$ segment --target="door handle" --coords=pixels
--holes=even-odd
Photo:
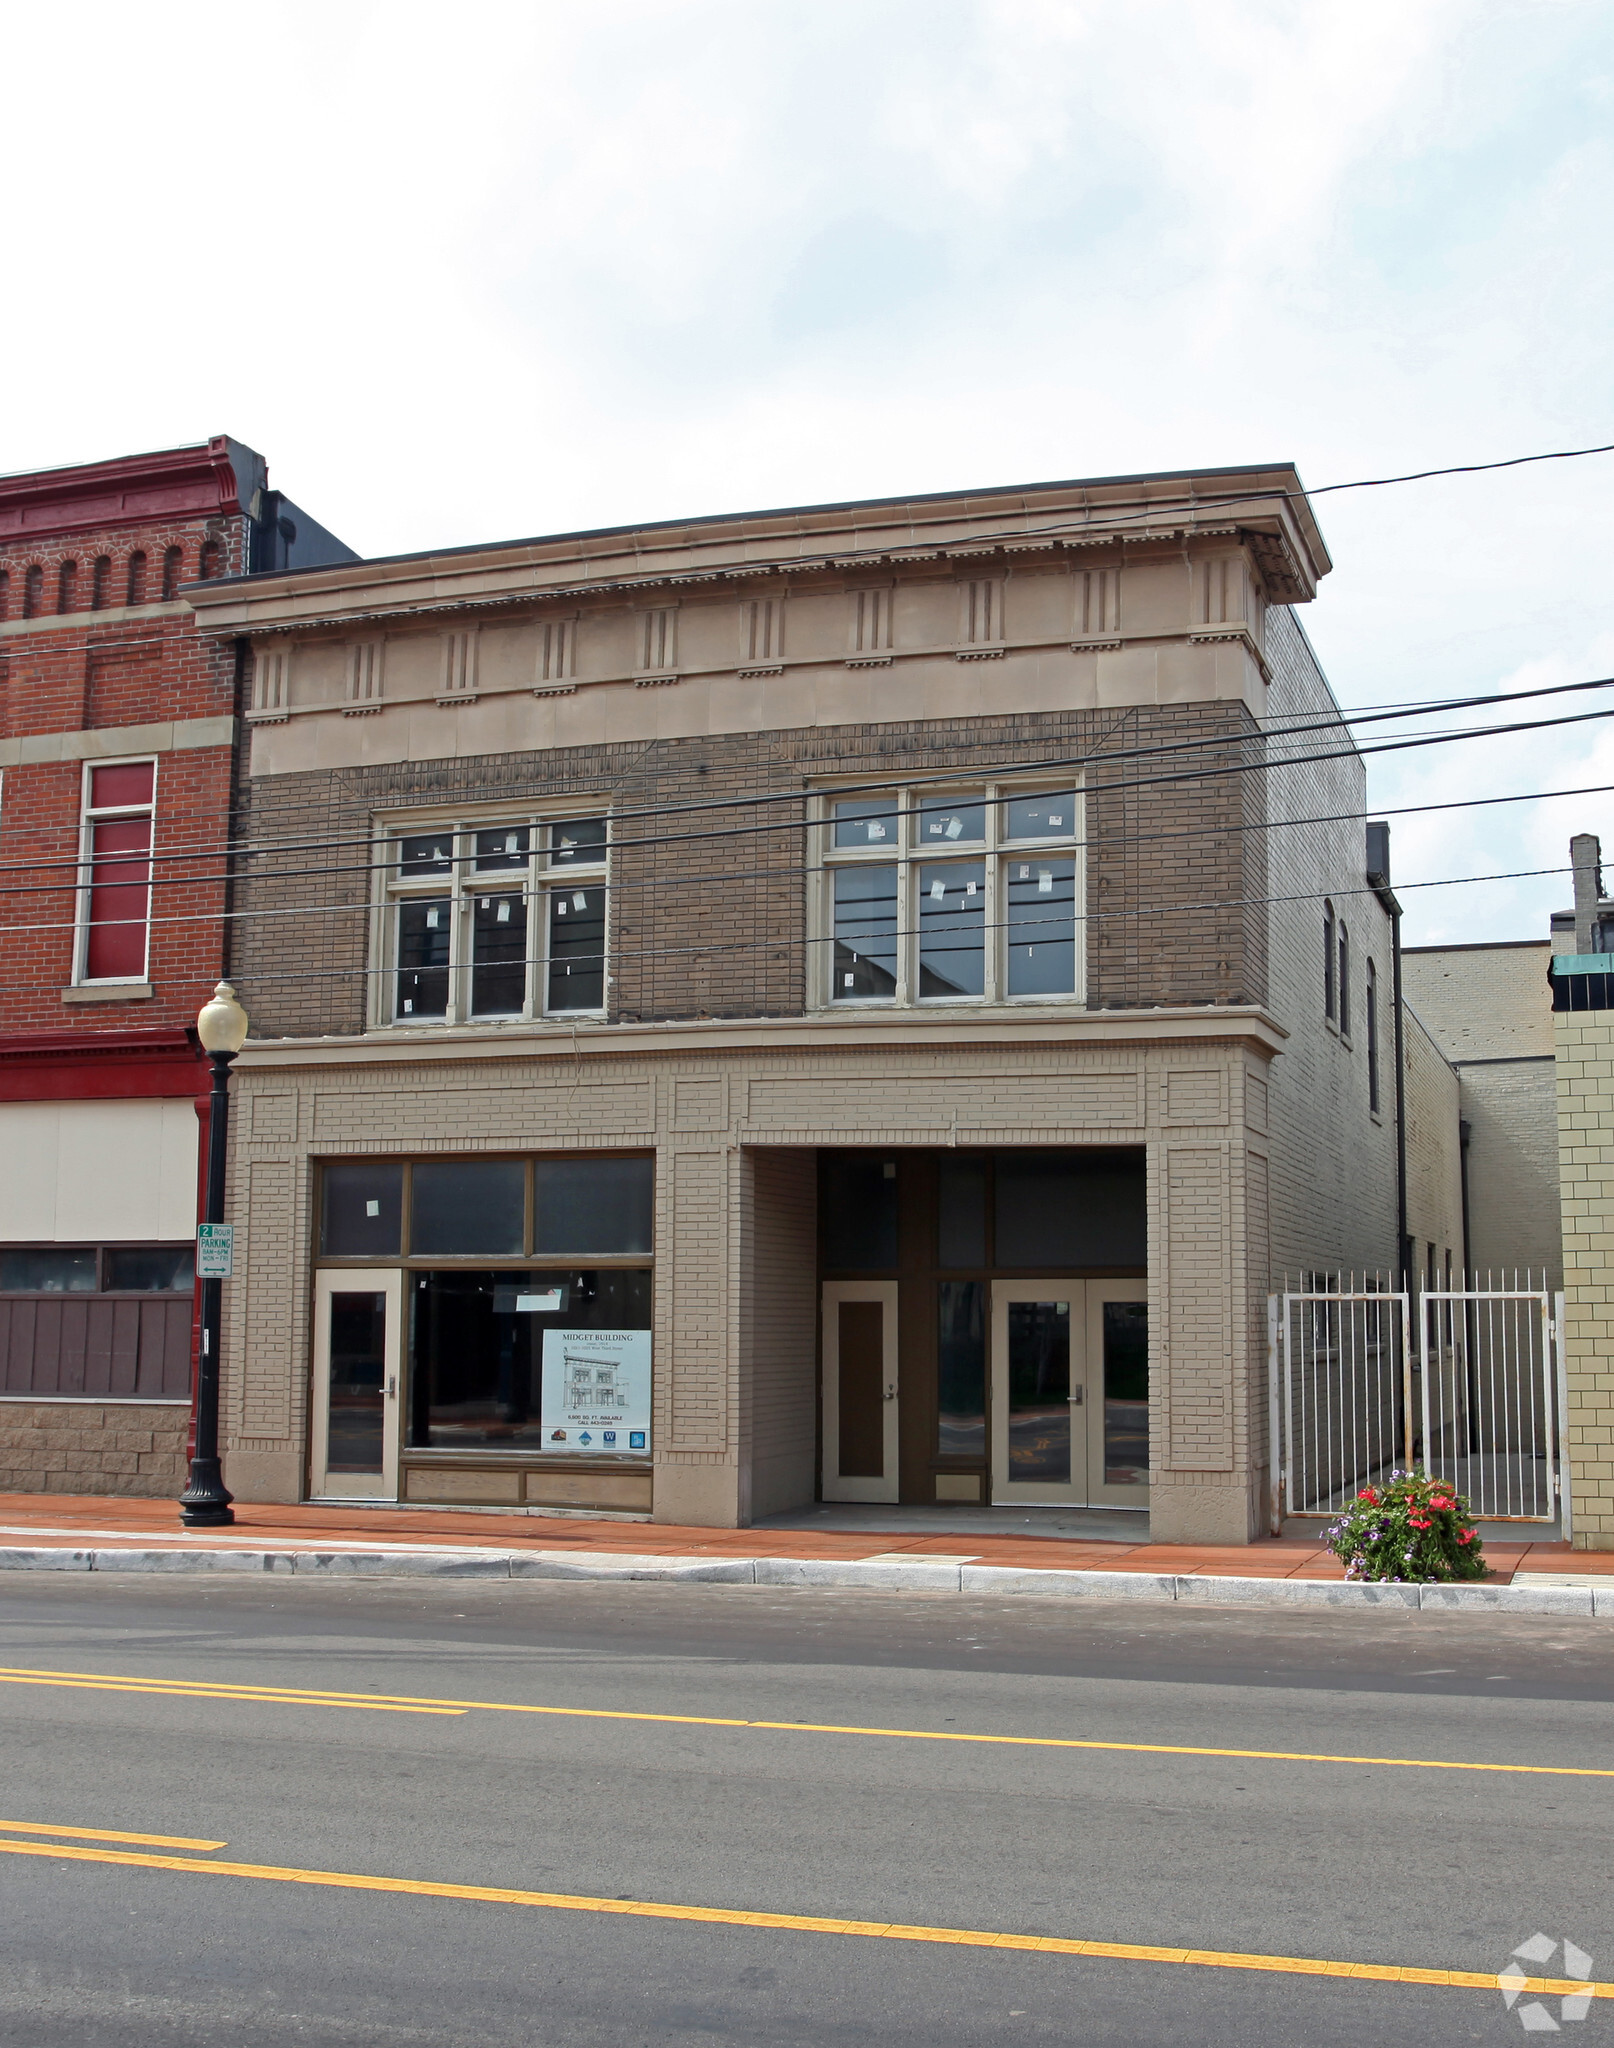
[[[1069,1406],[1083,1406],[1085,1388],[1079,1385],[1074,1388],[1069,1397]]]
[[[394,1377],[389,1377],[386,1383],[386,1398],[396,1398],[396,1393],[397,1383],[395,1375]]]
[[[894,1382],[886,1388],[883,1398],[885,1402],[889,1402],[895,1399],[897,1394],[897,1388]]]

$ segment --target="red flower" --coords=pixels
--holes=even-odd
[[[1357,1498],[1372,1503],[1376,1503],[1379,1497],[1375,1489],[1370,1486],[1359,1492]]]
[[[1459,1544],[1465,1546],[1471,1543],[1474,1539],[1474,1531],[1469,1530],[1459,1534],[1457,1540]]]

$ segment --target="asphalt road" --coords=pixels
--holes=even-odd
[[[1502,2042],[1525,2031],[1498,1991],[1238,1968],[1238,1954],[1495,1974],[1528,1936],[1567,1937],[1614,1980],[1609,1841],[1614,1809],[1614,1625],[1515,1617],[1311,1613],[753,1588],[5,1575],[0,1593],[0,2044],[129,2048],[172,2043],[707,2048],[707,2044],[1258,2043]],[[747,1914],[1057,1938],[1207,1953],[1206,1963],[1104,1957],[742,1922]],[[720,1911],[718,1921],[607,1911],[607,1901]],[[1608,1771],[1608,1777],[1430,1767],[1433,1761]],[[1597,2000],[1572,2036],[1614,2031],[1614,2000]],[[572,1898],[577,1906],[476,1896],[489,1888]],[[348,1701],[264,1697],[275,1690],[353,1695]]]

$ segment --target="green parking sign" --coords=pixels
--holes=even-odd
[[[233,1277],[233,1244],[234,1226],[227,1223],[202,1223],[197,1228],[197,1274],[201,1279],[224,1279]]]

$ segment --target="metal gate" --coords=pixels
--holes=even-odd
[[[1423,1290],[1417,1297],[1362,1275],[1309,1275],[1307,1287],[1269,1296],[1269,1388],[1272,1461],[1269,1526],[1276,1535],[1286,1516],[1328,1516],[1339,1511],[1362,1486],[1397,1469],[1422,1468],[1466,1496],[1476,1520],[1557,1523],[1562,1540],[1571,1536],[1570,1490],[1561,1455],[1565,1386],[1561,1338],[1564,1298],[1515,1275],[1513,1284]]]
[[[1561,1517],[1563,1539],[1570,1536],[1568,1490],[1561,1476],[1561,1431],[1565,1400],[1562,1347],[1563,1298],[1515,1273],[1510,1284],[1452,1290],[1426,1289],[1419,1300],[1420,1463],[1466,1496],[1477,1519],[1550,1522]]]
[[[1269,1297],[1269,1376],[1271,1441],[1282,1448],[1272,1467],[1271,1526],[1277,1534],[1285,1515],[1330,1515],[1372,1477],[1411,1462],[1413,1402],[1409,1297],[1366,1275],[1317,1276],[1310,1287]]]

